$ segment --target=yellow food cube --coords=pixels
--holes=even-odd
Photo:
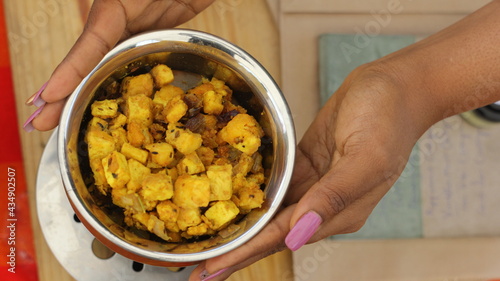
[[[199,208],[180,208],[179,211],[179,215],[177,219],[177,224],[180,230],[184,231],[189,227],[199,225],[202,221],[201,217],[200,210]]]
[[[226,226],[239,214],[239,210],[237,206],[230,200],[224,201],[219,201],[214,204],[205,212],[205,216],[209,222],[209,226],[214,230],[218,230]]]
[[[195,152],[185,155],[183,159],[181,159],[177,165],[178,174],[180,175],[185,174],[197,174],[205,171],[205,167],[200,159],[196,153],[197,152]]]
[[[115,150],[121,150],[121,148],[123,145],[123,144],[128,142],[126,130],[122,127],[118,127],[116,128],[110,129],[111,136],[113,137],[115,144]]]
[[[146,164],[149,155],[148,151],[138,148],[135,147],[129,143],[128,144],[127,142],[122,145],[121,150],[120,152],[124,155],[125,155],[127,159],[134,159],[138,161],[143,164]]]
[[[215,153],[211,148],[203,146],[200,147],[200,148],[196,150],[196,152],[201,161],[202,161],[203,165],[208,166],[212,163],[213,159],[214,159]]]
[[[261,137],[265,136],[262,129],[258,123],[255,118],[250,115],[246,114],[238,114],[230,121],[228,123],[218,134],[220,138],[244,153],[251,155],[257,151],[261,144]]]
[[[133,95],[143,94],[149,97],[152,96],[154,87],[153,78],[151,74],[147,73],[142,75],[134,76],[129,76],[124,78],[121,85],[122,93],[123,98],[126,99]]]
[[[134,120],[131,120],[127,126],[127,136],[128,142],[132,145],[136,147],[139,147],[153,143],[153,138],[150,132],[149,131],[148,127],[141,123]]]
[[[117,116],[118,112],[118,104],[116,100],[103,100],[101,101],[96,101],[92,103],[91,108],[91,113],[94,117],[98,117],[104,119],[113,118]]]
[[[161,201],[166,200],[172,198],[173,194],[173,184],[171,178],[167,175],[163,173],[158,173],[156,174],[151,174],[145,177],[142,182],[142,188],[140,191],[140,195],[145,199],[149,201],[154,201],[156,200]]]
[[[153,122],[153,113],[152,109],[153,105],[152,99],[143,94],[137,94],[139,95],[130,96],[126,101],[125,110],[125,114],[127,117],[130,124],[131,120],[142,123],[147,126],[151,125]]]
[[[186,113],[188,109],[188,107],[184,101],[182,100],[181,96],[177,96],[177,97],[172,98],[167,104],[163,110],[162,114],[165,116],[167,122],[170,123],[175,123],[179,121]]]
[[[169,200],[165,200],[157,205],[157,211],[160,219],[166,222],[177,222],[177,219],[179,215],[179,207]]]
[[[205,235],[209,232],[209,228],[207,224],[202,222],[198,225],[189,227],[187,228],[186,233],[190,236],[198,236]]]
[[[171,144],[165,143],[151,143],[153,144],[146,145],[145,148],[150,152],[151,158],[152,161],[162,167],[165,167],[169,165],[174,159],[175,154],[174,153],[174,149]]]
[[[209,201],[210,197],[210,180],[205,176],[188,175],[186,174],[178,177],[174,184],[174,191],[173,202],[178,206],[184,208],[193,208],[204,207],[208,206]]]
[[[127,160],[125,156],[119,152],[113,151],[112,153],[102,159],[102,164],[104,168],[105,176],[108,183],[112,188],[123,188],[127,184],[130,179],[130,172],[128,166]]]
[[[246,187],[241,188],[238,192],[238,196],[239,202],[238,207],[244,210],[249,210],[261,207],[264,201],[265,194],[264,193],[259,187],[259,186],[250,182],[251,184],[246,186]]]
[[[183,129],[179,128],[174,124],[169,124],[166,134],[166,141],[173,146],[180,152],[185,155],[194,152],[201,147],[202,142],[202,138],[200,134],[194,133],[187,129]]]
[[[182,88],[171,85],[167,85],[162,87],[155,93],[153,100],[153,102],[163,105],[164,108],[172,98],[179,96],[183,96],[184,92]]]
[[[153,68],[150,72],[152,74],[156,87],[162,87],[170,83],[174,80],[174,76],[172,70],[167,66],[163,64],[159,64]]]
[[[141,213],[136,213],[129,211],[125,211],[125,216],[124,221],[128,226],[137,228],[143,230],[147,230],[147,226],[149,219],[149,214],[145,212]]]
[[[145,177],[149,175],[152,171],[147,167],[142,164],[138,161],[134,159],[129,159],[128,161],[128,165],[130,173],[130,179],[126,186],[127,186],[127,190],[130,192],[135,192],[139,190],[142,186],[142,183]]]
[[[126,123],[127,125],[127,118],[124,114],[120,113],[118,113],[116,117],[112,119],[109,123],[109,129],[115,129],[123,127]]]
[[[210,201],[223,200],[229,200],[233,194],[232,189],[232,164],[227,164],[225,165],[214,165],[208,166],[206,174],[210,182],[210,191],[211,189],[210,197]]]
[[[218,92],[212,91],[208,91],[204,93],[203,98],[203,111],[208,114],[211,114],[218,115],[222,112],[224,108],[223,101],[223,95]]]

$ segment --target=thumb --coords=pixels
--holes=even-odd
[[[57,103],[60,104],[66,97],[70,95],[87,74],[95,67],[109,50],[121,39],[124,34],[126,26],[126,18],[123,8],[118,1],[95,1],[90,13],[85,28],[75,44],[67,55],[54,71],[48,82],[44,85],[44,89],[29,99],[27,103],[29,105],[33,104],[38,105]],[[43,110],[39,111],[39,115],[32,120],[33,127],[42,131],[49,130],[57,126],[60,114],[62,110],[63,106],[46,106]],[[50,113],[48,109],[52,109]]]
[[[382,165],[376,161],[353,155],[345,155],[339,159],[325,175],[309,189],[307,193],[300,199],[290,221],[291,230],[286,237],[285,242],[288,248],[294,251],[300,248],[308,242],[313,242],[334,234],[354,232],[360,228],[377,203],[389,188],[390,186],[383,176]],[[350,206],[359,206],[354,213],[350,210]]]

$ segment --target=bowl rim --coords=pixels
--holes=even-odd
[[[214,35],[205,32],[187,29],[180,29],[176,28],[143,33],[130,38],[119,44],[106,54],[96,67],[84,78],[67,100],[60,118],[57,140],[58,140],[57,150],[62,179],[67,196],[73,208],[81,217],[81,221],[86,221],[94,227],[97,232],[112,243],[127,251],[142,257],[159,261],[174,262],[187,262],[200,261],[224,254],[239,247],[247,242],[263,229],[279,210],[282,204],[290,183],[295,159],[295,131],[292,116],[283,94],[274,80],[264,67],[254,58],[244,50],[226,40]],[[153,251],[137,247],[123,240],[115,235],[99,222],[86,207],[81,198],[77,193],[70,171],[69,160],[67,156],[68,142],[68,127],[70,123],[76,99],[83,94],[82,90],[91,77],[101,68],[120,54],[130,49],[162,41],[175,41],[205,45],[215,48],[232,56],[235,61],[244,68],[260,74],[258,80],[268,92],[277,93],[271,99],[274,107],[279,114],[280,122],[287,136],[283,145],[287,161],[284,163],[280,185],[274,199],[268,209],[252,227],[232,241],[213,248],[194,253],[174,253]]]

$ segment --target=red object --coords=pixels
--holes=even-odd
[[[37,281],[38,277],[33,239],[29,205],[20,141],[10,63],[8,49],[7,32],[4,13],[3,0],[0,1],[0,117],[2,133],[0,139],[0,268],[0,280],[17,281]]]

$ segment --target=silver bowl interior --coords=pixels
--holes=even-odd
[[[292,173],[295,154],[295,134],[291,114],[282,93],[272,78],[258,62],[243,50],[216,36],[192,30],[172,29],[141,34],[125,41],[113,49],[81,83],[69,98],[61,116],[58,139],[58,154],[63,181],[69,201],[89,229],[98,232],[102,239],[134,255],[157,261],[176,262],[196,262],[220,255],[240,246],[257,234],[271,219],[280,207],[289,184]],[[269,170],[265,189],[266,199],[263,207],[250,213],[237,223],[237,231],[226,237],[218,235],[205,240],[191,243],[169,243],[143,237],[125,227],[111,214],[100,207],[95,198],[89,191],[87,178],[82,175],[82,161],[86,155],[86,145],[82,138],[82,133],[88,114],[88,107],[98,94],[99,87],[126,75],[132,67],[144,67],[150,63],[159,61],[166,64],[174,70],[192,72],[208,77],[225,77],[226,83],[234,90],[243,93],[250,93],[256,111],[261,113],[257,118],[272,141],[269,157]]]

